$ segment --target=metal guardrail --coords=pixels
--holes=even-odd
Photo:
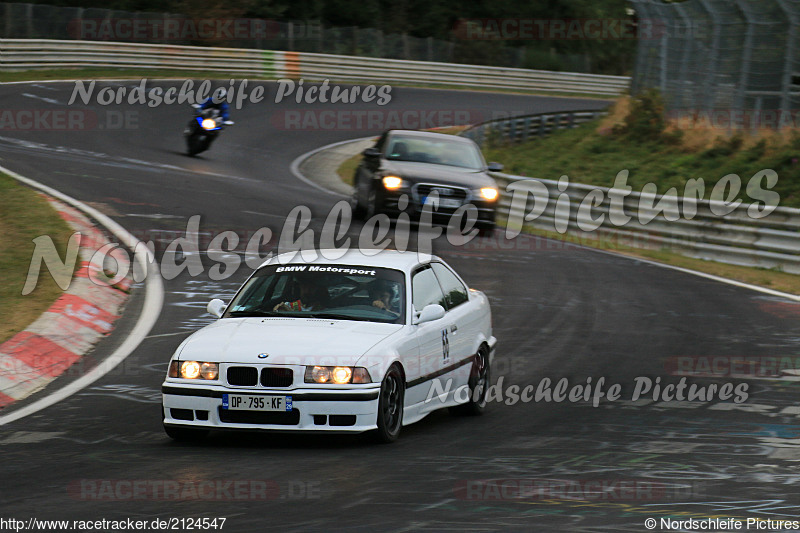
[[[422,83],[437,86],[443,86],[583,94],[614,97],[626,90],[630,82],[628,77],[544,71],[497,67],[308,53],[241,49],[85,41],[0,39],[0,71],[32,69],[88,67],[224,71],[236,75],[246,74],[280,78],[303,78],[310,81],[326,79],[347,82]]]
[[[493,120],[473,125],[458,134],[471,139],[481,146],[490,139],[494,139],[505,142],[522,142],[547,135],[557,130],[573,128],[607,114],[605,110],[576,111],[525,115]]]
[[[570,183],[560,189],[558,181],[493,173],[504,191],[501,195],[501,214],[507,216],[511,227],[526,225],[553,232],[574,234],[588,242],[608,239],[611,234],[616,245],[622,244],[635,248],[668,249],[688,256],[739,265],[778,269],[790,273],[800,274],[800,209],[777,207],[767,216],[755,219],[748,212],[749,205],[743,203],[733,209],[724,202],[617,190],[624,198],[612,207],[610,188]],[[544,136],[557,130],[575,127],[604,115],[606,111],[574,111],[522,116],[495,120],[475,125],[459,133],[481,144],[491,138],[507,142],[520,142]],[[600,193],[602,199],[597,206],[589,195]],[[515,193],[526,201],[512,202],[515,188],[523,188]],[[630,216],[628,223],[617,225],[611,221],[618,221]],[[542,202],[546,202],[544,210],[535,211]],[[602,224],[595,223],[601,216]]]

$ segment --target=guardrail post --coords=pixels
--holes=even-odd
[[[523,142],[527,141],[529,137],[530,133],[531,124],[532,120],[531,117],[527,117],[524,119],[523,136]]]

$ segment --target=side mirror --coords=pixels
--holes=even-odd
[[[490,162],[487,167],[488,171],[493,172],[500,172],[503,170],[504,166],[500,163],[494,162]]]
[[[419,324],[432,321],[437,320],[445,316],[445,309],[441,305],[435,304],[431,304],[424,307],[414,322],[415,324]]]
[[[208,304],[206,310],[211,314],[219,318],[220,318],[225,311],[226,310],[226,306],[224,301],[220,299],[212,299]]]
[[[381,154],[380,150],[377,149],[373,147],[369,147],[371,148],[368,148],[363,151],[363,155],[367,157],[379,157]]]
[[[201,107],[201,105],[199,104],[191,104],[191,107],[195,109],[200,109]]]

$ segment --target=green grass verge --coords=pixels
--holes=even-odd
[[[737,136],[725,137],[723,133],[705,133],[707,138],[696,149],[679,141],[675,142],[636,140],[624,135],[617,135],[598,127],[598,120],[573,129],[561,131],[547,137],[514,145],[491,143],[483,150],[487,160],[504,163],[506,173],[555,180],[566,174],[571,182],[611,187],[617,174],[626,168],[629,172],[628,183],[635,191],[641,191],[645,184],[654,183],[663,195],[673,186],[681,196],[688,180],[702,178],[705,184],[705,198],[709,198],[713,187],[721,178],[729,174],[737,174],[741,179],[742,189],[737,196],[746,203],[752,202],[744,190],[752,176],[762,169],[771,169],[777,172],[779,179],[773,190],[779,194],[781,206],[800,207],[800,134],[795,134],[782,142],[768,138],[752,139]]]
[[[337,173],[342,181],[348,185],[353,186],[355,172],[363,157],[360,152],[344,161],[337,169]]]
[[[61,258],[65,257],[67,242],[73,231],[43,197],[33,190],[20,184],[9,176],[0,173],[0,233],[3,237],[0,255],[0,317],[4,317],[0,324],[0,344],[24,329],[52,304],[62,293],[45,268],[41,268],[39,282],[32,293],[22,297],[22,291],[34,250],[33,239],[41,235],[49,235],[53,240]]]

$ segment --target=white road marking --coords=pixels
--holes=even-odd
[[[610,255],[617,257],[621,257],[659,267],[665,268],[731,285],[779,297],[797,302],[800,302],[800,296],[754,285],[722,277],[693,270],[630,256],[606,250],[602,250],[582,245],[577,245],[583,248]]]
[[[343,194],[327,189],[305,177],[299,170],[299,167],[302,162],[313,155],[324,150],[327,150],[340,145],[352,143],[356,141],[375,138],[375,135],[359,139],[347,140],[323,146],[305,153],[298,157],[291,163],[290,168],[291,171],[294,176],[305,183],[325,193],[339,197],[343,197]]]
[[[22,93],[22,96],[43,101],[49,103],[53,104],[62,105],[62,102],[59,101],[54,99],[40,96],[28,93]]]
[[[156,323],[162,309],[164,298],[163,282],[158,273],[160,271],[153,255],[146,246],[139,246],[145,252],[136,255],[135,259],[143,270],[148,272],[145,282],[145,293],[142,311],[136,323],[123,342],[99,365],[81,377],[69,383],[60,389],[34,402],[0,417],[0,426],[13,422],[51,406],[83,389],[112,370],[136,349]],[[112,219],[93,208],[59,191],[0,166],[0,171],[30,186],[40,190],[81,210],[106,228],[130,249],[134,249],[141,242]],[[148,270],[148,262],[152,263]]]

